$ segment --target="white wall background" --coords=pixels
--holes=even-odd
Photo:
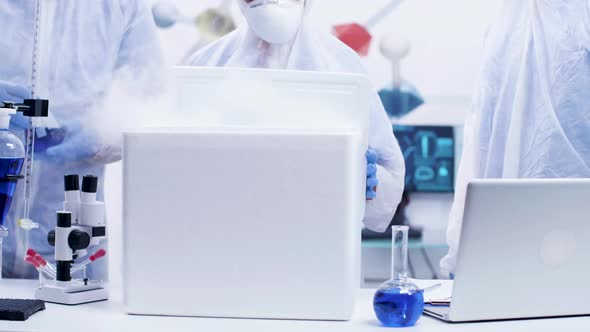
[[[390,70],[387,60],[378,52],[378,43],[386,33],[405,34],[412,44],[411,54],[402,64],[403,75],[417,86],[426,99],[426,104],[402,121],[411,124],[462,124],[464,115],[470,104],[470,97],[476,81],[486,28],[496,11],[500,1],[486,0],[406,0],[389,16],[373,29],[374,40],[369,58],[363,59],[372,81],[378,89],[388,84]],[[314,0],[310,18],[321,29],[329,30],[335,23],[363,22],[391,0]],[[114,283],[120,282],[121,250],[121,164],[113,164],[107,169],[106,189],[109,223],[109,233],[111,249],[110,269]],[[413,223],[442,230],[445,226],[452,195],[423,194],[414,196],[408,212]],[[198,33],[195,27],[188,25],[178,25],[159,33],[166,58],[170,64],[177,62],[198,39]],[[206,8],[219,5],[220,0],[163,0],[175,4],[185,15],[194,16]],[[241,21],[239,11],[234,2],[233,11],[236,20]]]

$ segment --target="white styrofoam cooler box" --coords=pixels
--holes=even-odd
[[[169,132],[128,134],[125,139],[124,190],[125,289],[128,312],[141,314],[310,319],[348,319],[352,313],[354,295],[359,283],[358,251],[360,247],[359,225],[363,215],[362,202],[364,198],[363,157],[365,148],[355,133],[344,134],[274,133]]]
[[[127,313],[137,314],[224,317],[345,320],[352,316],[355,294],[360,284],[360,225],[364,215],[366,130],[352,128],[349,122],[341,127],[322,128],[317,123],[311,128],[270,128],[267,120],[263,129],[254,125],[225,127],[223,122],[218,125],[137,130],[124,134],[124,294]],[[367,102],[363,98],[366,85],[357,76],[269,72],[255,72],[247,77],[273,78],[273,89],[279,89],[284,80],[292,87],[294,79],[300,83],[294,103],[305,95],[305,83],[315,82],[311,90],[327,109],[330,104],[323,99],[338,96],[337,107],[343,107],[342,114],[354,114],[354,108],[367,120]],[[220,73],[207,70],[193,74],[209,76]],[[201,84],[197,94],[211,94]]]

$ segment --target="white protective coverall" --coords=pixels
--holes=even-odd
[[[360,73],[365,74],[360,59],[356,53],[328,32],[314,28],[306,19],[310,4],[309,0],[305,0],[304,7],[297,22],[298,28],[296,35],[289,42],[280,44],[271,44],[260,38],[249,25],[256,25],[265,28],[260,22],[253,22],[247,13],[249,5],[243,0],[237,0],[248,23],[196,53],[188,62],[195,66],[207,66],[253,68],[272,68],[327,72]],[[391,221],[402,195],[404,187],[405,166],[399,145],[393,134],[392,126],[376,92],[370,109],[369,147],[376,151],[379,157],[377,164],[377,177],[379,182],[375,199],[367,201],[364,223],[368,229],[384,232]],[[296,2],[302,0],[286,0]]]
[[[539,0],[513,1],[507,0],[503,5],[486,38],[482,71],[472,110],[466,120],[463,155],[458,174],[455,199],[450,216],[447,238],[450,250],[441,262],[441,271],[445,274],[454,272],[459,243],[467,185],[471,179],[500,178],[590,178],[590,0],[555,1]]]

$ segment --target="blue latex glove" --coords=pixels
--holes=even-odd
[[[7,82],[0,79],[0,101],[4,101],[21,102],[30,96],[30,91],[25,87]]]
[[[376,188],[378,184],[377,173],[377,164],[378,157],[377,153],[373,150],[369,148],[366,153],[367,167],[366,193],[366,199],[369,200],[376,198]]]
[[[25,99],[30,97],[30,90],[25,87],[0,80],[0,101],[11,101],[17,103],[21,103]],[[11,117],[10,125],[11,129],[26,129],[29,122],[27,118],[23,116],[20,112],[19,112]]]
[[[99,137],[94,129],[84,128],[77,126],[73,127],[67,128],[67,133],[60,144],[50,147],[42,153],[38,154],[40,159],[44,159],[59,163],[66,162],[73,162],[85,160],[95,156],[101,148]]]
[[[23,130],[28,128],[29,126],[29,118],[25,117],[21,112],[17,112],[17,113],[11,116],[10,123],[10,129],[15,130]]]

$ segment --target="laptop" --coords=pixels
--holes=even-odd
[[[425,314],[449,322],[462,322],[590,315],[590,235],[590,179],[529,179],[523,180],[474,180],[468,186],[458,258],[450,306],[432,306],[425,308]]]
[[[360,228],[364,214],[368,108],[370,92],[366,78],[356,75],[225,68],[176,68],[175,72],[179,91],[177,112],[181,113],[182,123],[164,128],[142,128],[124,134],[123,196],[124,230],[124,300],[127,313],[145,315],[278,319],[347,320],[352,316],[356,294],[360,286]]]

